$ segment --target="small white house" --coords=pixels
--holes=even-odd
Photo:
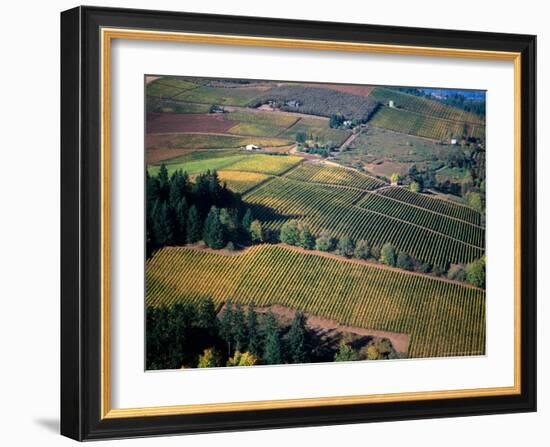
[[[456,145],[457,143],[457,139],[451,139],[451,145]]]
[[[251,151],[257,150],[261,149],[260,146],[258,146],[253,144],[249,144],[247,145],[246,146],[246,150]]]
[[[395,105],[393,100],[389,100],[388,105],[391,108],[395,108]]]

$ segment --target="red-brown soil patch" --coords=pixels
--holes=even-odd
[[[147,125],[146,134],[164,133],[195,132],[208,132],[223,133],[239,123],[238,121],[226,119],[222,115],[216,114],[188,114],[166,113],[147,113]]]
[[[350,85],[330,84],[307,84],[307,86],[332,90],[366,97],[368,96],[374,88],[373,86]]]

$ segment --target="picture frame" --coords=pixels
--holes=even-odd
[[[84,440],[323,425],[536,411],[536,36],[526,35],[322,22],[90,7],[78,7],[61,13],[61,434],[80,441]],[[117,130],[112,127],[111,95],[112,43],[118,40],[198,43],[206,50],[211,45],[251,48],[324,51],[329,58],[338,53],[395,55],[407,57],[507,61],[513,64],[514,140],[514,166],[513,197],[502,197],[514,203],[514,307],[513,386],[459,389],[252,401],[114,408],[111,404],[112,320],[111,284],[116,281],[111,270],[111,216],[116,214],[111,201],[111,141]]]

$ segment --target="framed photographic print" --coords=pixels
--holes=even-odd
[[[62,351],[61,433],[79,440],[534,411],[536,407],[536,349],[535,36],[86,7],[78,7],[61,13]]]

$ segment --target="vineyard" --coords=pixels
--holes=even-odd
[[[449,226],[455,227],[461,223],[451,219],[442,219],[442,223],[438,225],[435,218],[430,221],[432,226],[443,225],[445,232],[438,231],[424,226],[422,210],[411,206],[400,212],[396,210],[394,202],[388,201],[385,206],[391,205],[391,209],[366,209],[358,204],[366,193],[365,191],[297,181],[286,177],[275,177],[244,196],[245,201],[252,206],[254,214],[271,230],[278,230],[284,222],[290,219],[299,219],[306,223],[317,236],[324,231],[337,238],[348,236],[355,240],[363,239],[374,245],[382,245],[388,242],[392,243],[397,249],[426,262],[443,267],[448,262],[466,264],[482,256],[484,252],[483,245],[475,245],[457,238],[463,236],[457,233],[451,234],[452,230]],[[468,227],[470,241],[483,239],[481,230]]]
[[[481,225],[481,214],[471,208],[448,201],[430,197],[425,194],[419,194],[402,187],[390,187],[379,191],[378,193],[402,202],[407,203],[437,212],[443,215],[447,215],[476,225]]]
[[[355,170],[334,166],[329,166],[309,163],[303,164],[296,169],[288,173],[285,177],[295,180],[331,185],[337,185],[366,190],[374,189],[385,185],[384,182]]]
[[[266,174],[278,175],[283,173],[304,160],[300,157],[296,156],[278,155],[253,154],[244,157],[235,163],[227,167],[228,170],[243,171],[254,172]]]
[[[380,213],[421,226],[428,229],[456,238],[468,244],[478,247],[483,248],[485,244],[485,231],[482,227],[454,218],[442,215],[437,212],[418,207],[410,204],[394,200],[388,197],[375,193],[368,193],[360,200],[357,205],[365,209]]]
[[[253,247],[243,254],[225,255],[179,247],[165,248],[158,252],[147,262],[146,275],[146,305],[157,306],[187,301],[196,302],[201,298],[210,297],[218,304],[230,299],[234,302],[245,304],[253,302],[259,306],[278,304],[335,320],[341,323],[371,329],[410,334],[409,357],[422,357],[478,355],[485,353],[485,291],[425,276],[392,270],[366,264],[340,260],[279,246],[260,245]]]
[[[223,170],[218,172],[218,176],[221,182],[226,184],[227,187],[233,191],[238,193],[243,194],[262,182],[269,180],[270,176],[261,173]]]
[[[485,136],[485,128],[484,124],[450,121],[405,110],[392,108],[384,106],[379,108],[369,122],[374,126],[388,129],[401,133],[415,135],[436,140],[445,140],[464,135],[483,139]]]
[[[381,87],[377,87],[370,93],[370,97],[386,104],[392,99],[396,107],[422,114],[453,121],[466,122],[483,125],[484,121],[481,117],[473,113],[432,100],[393,90]]]

